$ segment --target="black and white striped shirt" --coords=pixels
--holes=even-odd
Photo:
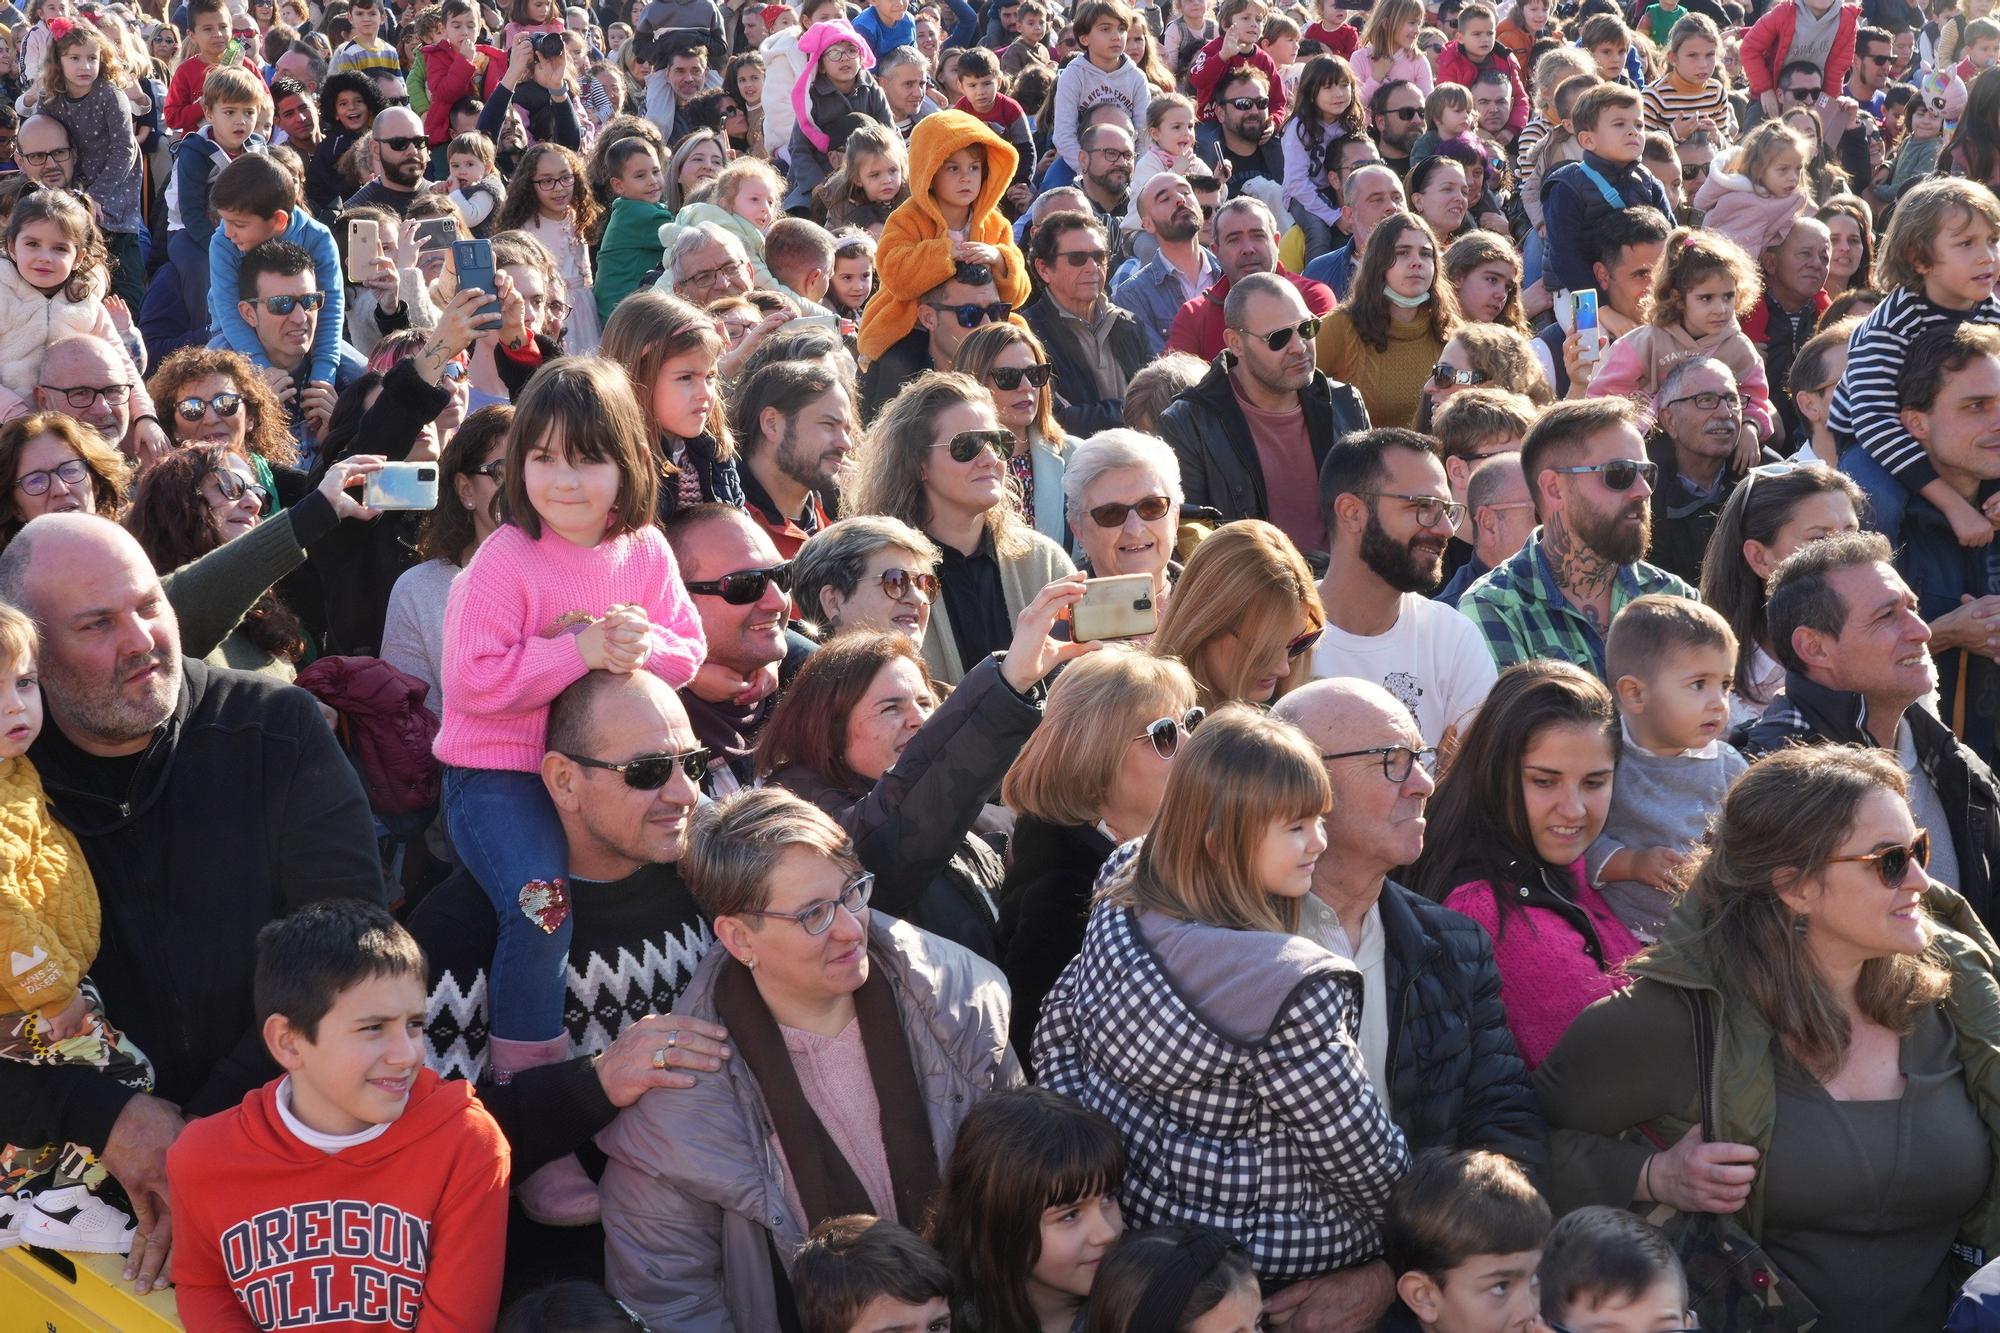
[[[1898,287],[1861,322],[1850,337],[1848,362],[1829,413],[1829,428],[1843,448],[1856,444],[1912,492],[1938,478],[1922,445],[1909,434],[1900,421],[1900,386],[1909,349],[1922,334],[1968,321],[2000,325],[2000,299],[1989,297],[1969,311],[1952,310],[1934,303],[1918,291]]]

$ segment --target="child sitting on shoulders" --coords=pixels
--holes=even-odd
[[[1780,121],[1766,121],[1751,131],[1723,168],[1709,171],[1693,202],[1704,227],[1729,238],[1755,257],[1788,236],[1796,220],[1812,211],[1815,204],[1805,172],[1813,151],[1805,135]]]
[[[208,191],[209,204],[220,223],[211,236],[206,265],[211,275],[207,316],[225,345],[262,367],[271,364],[260,340],[239,309],[239,270],[243,256],[267,240],[281,239],[310,254],[323,302],[308,357],[306,381],[332,387],[336,381],[346,303],[344,274],[333,234],[302,207],[298,179],[267,154],[244,154],[222,170]]]
[[[775,285],[765,259],[765,236],[780,215],[779,204],[785,191],[785,182],[766,161],[744,156],[729,164],[715,179],[704,201],[686,204],[675,216],[674,221],[659,227],[659,245],[670,250],[676,237],[686,228],[702,222],[717,224],[739,240],[749,257],[756,287],[769,289]]]

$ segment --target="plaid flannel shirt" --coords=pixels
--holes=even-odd
[[[1567,661],[1605,676],[1605,637],[1591,621],[1567,601],[1542,550],[1542,530],[1538,528],[1521,551],[1483,576],[1462,595],[1458,608],[1479,626],[1500,670],[1538,657]],[[1699,601],[1699,593],[1678,576],[1642,561],[1621,568],[1612,588],[1611,617],[1634,598],[1650,594],[1669,594]]]

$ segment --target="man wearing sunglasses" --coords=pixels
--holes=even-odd
[[[1415,83],[1401,79],[1390,79],[1376,86],[1369,100],[1369,119],[1385,164],[1401,179],[1406,178],[1410,167],[1411,150],[1424,131],[1424,93]]]
[[[1855,34],[1862,17],[1861,7],[1831,0],[1778,0],[1742,35],[1740,55],[1743,72],[1752,96],[1759,101],[1764,119],[1774,119],[1798,105],[1820,109],[1820,96],[1829,88],[1837,90],[1847,77],[1856,53]],[[1797,99],[1786,93],[1793,65],[1809,65],[1812,83],[1820,86],[1811,98]]]
[[[908,383],[926,370],[952,370],[958,347],[971,332],[992,322],[1006,319],[1012,314],[998,293],[991,270],[979,265],[958,264],[951,278],[923,295],[918,304],[915,328],[891,346],[862,373],[860,388],[864,421],[869,421]]]
[[[1415,1151],[1484,1149],[1504,1154],[1539,1178],[1548,1171],[1548,1132],[1498,998],[1499,980],[1490,940],[1482,929],[1393,881],[1392,873],[1421,855],[1436,762],[1409,712],[1388,692],[1363,680],[1315,680],[1282,698],[1273,713],[1298,727],[1320,752],[1335,796],[1326,821],[1327,846],[1315,866],[1310,893],[1303,899],[1299,934],[1351,961],[1362,974],[1363,1001],[1357,1041],[1371,1081]],[[1379,1261],[1294,1284],[1266,1308],[1270,1314],[1291,1310],[1299,1325],[1370,1329],[1394,1298],[1390,1270]],[[1351,1322],[1314,1323],[1345,1313]]]
[[[309,468],[317,450],[317,440],[325,434],[339,390],[366,371],[359,353],[341,343],[333,383],[310,378],[312,354],[325,301],[310,254],[284,240],[268,240],[244,255],[240,266],[238,310],[258,340],[259,350],[254,360],[288,412],[292,432],[300,447],[300,464]]]
[[[1122,404],[1129,379],[1152,359],[1152,349],[1136,317],[1106,299],[1110,257],[1108,234],[1091,216],[1074,211],[1050,215],[1037,227],[1032,251],[1035,270],[1042,280],[1042,293],[1022,310],[1022,316],[1043,344],[1054,372],[1052,388],[1056,417],[1066,432],[1078,438],[1122,424]],[[1101,133],[1109,127],[1094,127],[1092,133]]]
[[[1261,70],[1244,67],[1232,70],[1217,87],[1209,108],[1213,120],[1205,120],[1197,129],[1197,142],[1205,160],[1213,160],[1217,148],[1230,167],[1227,191],[1232,198],[1241,195],[1245,184],[1254,178],[1283,182],[1282,146],[1271,131],[1273,101],[1270,82]]]
[[[1214,249],[1224,277],[1199,297],[1183,306],[1175,316],[1168,338],[1168,350],[1184,351],[1210,361],[1225,349],[1226,318],[1223,308],[1234,284],[1252,274],[1275,274],[1298,290],[1309,314],[1320,317],[1330,314],[1338,302],[1333,292],[1320,282],[1284,271],[1278,264],[1279,225],[1268,206],[1252,195],[1228,200],[1215,210],[1213,220]]]
[[[1699,599],[1694,589],[1679,577],[1644,562],[1650,539],[1650,502],[1657,466],[1647,456],[1635,406],[1616,397],[1563,402],[1545,410],[1522,444],[1521,461],[1541,525],[1520,552],[1470,587],[1459,607],[1482,630],[1499,670],[1537,657],[1567,661],[1603,678],[1604,638],[1617,611],[1635,597],[1657,593]]]
[[[1930,833],[1929,877],[1958,889],[1989,924],[2000,920],[1994,897],[2000,802],[1991,768],[1924,704],[1938,682],[1932,659],[1940,638],[1924,620],[1917,596],[1893,567],[1891,543],[1879,533],[1851,531],[1810,543],[1773,572],[1767,614],[1773,653],[1786,669],[1784,689],[1737,739],[1752,759],[1790,745],[1823,742],[1877,747],[1896,755],[1910,779],[1908,798],[1917,825]]]
[[[406,215],[416,198],[429,162],[429,146],[421,119],[406,106],[391,106],[376,117],[370,136],[377,176],[347,199],[348,207],[370,205],[388,208],[400,218]]]

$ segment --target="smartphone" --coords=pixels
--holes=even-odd
[[[373,219],[357,218],[349,221],[346,264],[348,281],[366,283],[374,275],[374,262],[382,254],[379,222]]]
[[[453,218],[424,218],[415,223],[418,251],[422,253],[447,250],[458,236],[457,225]]]
[[[501,308],[495,281],[492,248],[490,242],[484,239],[454,240],[450,246],[459,289],[474,288],[495,295],[478,310],[480,315],[500,316]]]
[[[1085,580],[1085,596],[1072,607],[1072,635],[1076,642],[1123,639],[1154,633],[1158,618],[1152,575],[1138,574]]]
[[[391,462],[364,477],[363,502],[370,508],[393,511],[407,510],[428,511],[437,507],[439,470],[434,462]]]
[[[821,315],[802,316],[788,322],[788,327],[794,329],[821,328],[829,329],[837,333],[841,332],[841,321],[838,316],[827,314]]]
[[[1599,359],[1599,344],[1598,295],[1594,289],[1584,289],[1571,292],[1574,330],[1579,338],[1579,361],[1594,363]]]

